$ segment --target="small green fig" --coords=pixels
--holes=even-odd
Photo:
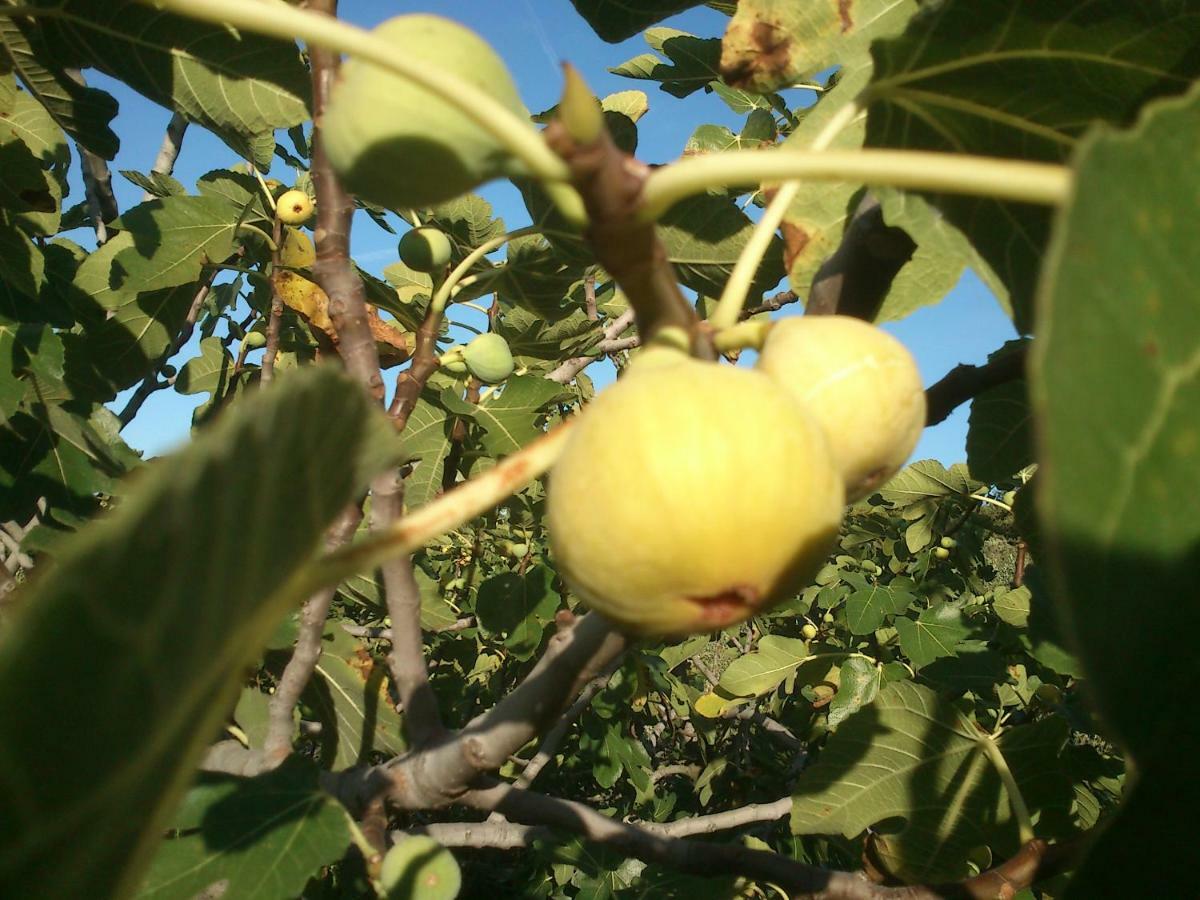
[[[285,232],[279,254],[280,264],[289,268],[310,268],[316,261],[315,245],[306,233],[294,227],[287,227]]]
[[[248,350],[252,350],[264,347],[267,341],[267,337],[263,332],[257,331],[250,331],[242,338],[242,345]]]
[[[445,269],[451,257],[451,244],[445,233],[434,227],[425,226],[411,229],[402,236],[398,247],[399,259],[409,268],[419,272],[430,273]]]
[[[529,175],[525,168],[496,139],[460,110],[411,81],[353,57],[342,68],[323,118],[322,133],[330,162],[349,190],[372,202],[396,209],[421,208],[448,201],[494,178]],[[479,35],[450,19],[428,14],[408,14],[389,19],[375,28],[373,34],[393,45],[396,53],[415,63],[429,63],[479,87],[525,122],[529,114],[502,59]]]
[[[392,846],[385,855],[380,868],[379,879],[389,900],[454,900],[461,888],[461,871],[453,855],[429,836],[415,835],[406,838]]]
[[[832,624],[836,621],[835,617],[832,612],[826,612],[821,620],[826,624]]]
[[[722,629],[760,613],[807,583],[821,566],[841,526],[844,489],[820,426],[788,392],[760,373],[676,355],[676,361],[632,362],[626,375],[598,395],[580,415],[549,478],[546,520],[554,562],[568,587],[588,605],[632,634],[673,637]]]
[[[846,316],[818,316],[791,317],[775,324],[768,333],[756,367],[776,379],[802,400],[825,428],[835,460],[847,485],[847,503],[869,496],[899,470],[914,449],[924,427],[926,414],[925,398],[917,365],[905,347],[888,333],[864,321]]]
[[[802,627],[801,632],[802,636],[805,640],[810,641],[816,638],[818,631],[817,627],[811,623],[807,623]]]
[[[938,559],[947,559],[950,555],[949,549],[942,547],[938,547],[933,550],[933,555]]]
[[[941,547],[947,549],[952,549],[956,547],[958,543],[956,539],[944,535],[940,540]]]
[[[314,204],[311,198],[305,192],[295,189],[290,189],[282,194],[276,202],[276,215],[284,225],[299,225],[304,223],[312,216],[314,209]]]
[[[489,332],[479,335],[470,341],[463,349],[464,362],[471,373],[482,382],[489,384],[498,383],[508,378],[514,372],[514,362],[508,343],[501,335]]]

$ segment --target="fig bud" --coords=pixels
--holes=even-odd
[[[380,867],[379,878],[389,900],[453,900],[461,888],[461,871],[452,854],[429,836],[415,835],[405,838],[391,847],[385,855]]]
[[[428,273],[443,270],[449,262],[451,255],[451,246],[448,237],[439,229],[427,226],[412,229],[405,233],[399,242],[398,251],[400,260],[409,268],[419,272]]]
[[[848,503],[864,498],[884,484],[909,458],[925,425],[925,398],[917,365],[904,346],[885,331],[852,316],[821,316],[792,317],[779,322],[768,332],[757,366],[802,400],[826,430],[836,464],[845,479]]]
[[[352,58],[343,66],[324,115],[322,132],[330,162],[348,189],[367,200],[396,209],[426,207],[447,201],[495,178],[529,174],[523,166],[491,135],[459,109],[407,79],[365,61]],[[395,47],[395,52],[412,61],[438,67],[477,86],[526,122],[529,117],[510,74],[500,56],[477,34],[456,22],[435,15],[409,14],[386,20],[372,32]]]
[[[311,217],[314,210],[314,204],[311,198],[305,192],[295,189],[290,189],[282,194],[276,202],[276,215],[284,225],[301,225]]]
[[[781,601],[809,580],[823,563],[840,527],[844,489],[819,424],[787,391],[760,373],[678,355],[676,363],[631,364],[627,375],[601,393],[580,416],[550,476],[546,518],[553,558],[566,583],[585,603],[633,634],[672,637],[727,628]]]
[[[463,349],[463,356],[466,366],[471,373],[483,383],[493,384],[506,380],[514,371],[514,361],[507,342],[501,335],[494,333],[484,333],[471,340]]]
[[[280,264],[289,268],[309,268],[315,263],[316,257],[314,244],[306,233],[294,227],[288,227],[285,232],[279,254]]]

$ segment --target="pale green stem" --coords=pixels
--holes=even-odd
[[[746,348],[761,349],[771,323],[766,320],[754,320],[734,324],[719,331],[714,336],[713,343],[716,350],[725,353]]]
[[[261,237],[267,244],[272,253],[276,252],[278,249],[271,235],[256,226],[242,222],[237,225],[236,230],[254,233]]]
[[[1014,776],[996,741],[990,736],[978,738],[978,743],[982,746],[986,755],[1000,777],[1008,797],[1011,808],[1018,824],[1020,843],[1023,845],[1034,839],[1035,835],[1029,810]]]
[[[570,175],[566,164],[548,147],[534,128],[484,91],[464,79],[430,63],[407,56],[390,43],[368,31],[324,15],[281,4],[266,4],[252,0],[142,0],[149,5],[185,16],[287,40],[300,39],[312,45],[358,57],[413,82],[456,108],[522,161],[536,178],[564,183]]]
[[[1012,507],[1004,502],[996,500],[985,495],[981,495],[973,494],[971,498],[984,503],[988,503],[999,507],[1009,512],[1012,512]]]
[[[535,226],[528,226],[490,239],[471,251],[449,274],[433,294],[431,301],[432,306],[439,314],[443,312],[454,288],[464,279],[471,268],[489,253],[499,248],[512,239],[537,232],[541,229]]]
[[[372,570],[390,558],[413,553],[433,539],[463,525],[518,491],[547,471],[558,460],[573,424],[569,420],[556,426],[537,440],[505,458],[490,469],[401,518],[387,528],[349,545],[345,545],[311,562],[294,577],[286,589],[289,597],[305,597],[322,587],[335,584],[355,574]]]
[[[738,259],[709,322],[718,331],[732,327],[739,319],[755,275],[786,213],[800,190],[802,182],[797,179],[782,184],[764,212]],[[810,146],[810,152],[825,152],[837,136],[861,111],[856,102],[850,102],[834,113]]]
[[[655,221],[678,201],[717,186],[751,186],[766,182],[798,179],[841,182],[983,196],[1035,204],[1056,205],[1065,202],[1071,186],[1071,173],[1067,166],[948,153],[867,149],[851,151],[800,151],[779,149],[766,151],[747,150],[689,157],[653,171],[644,184],[639,220]]]

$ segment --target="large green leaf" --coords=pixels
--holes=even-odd
[[[116,114],[118,105],[115,99],[105,91],[79,84],[52,61],[43,32],[36,28],[22,30],[12,18],[0,17],[0,59],[8,62],[32,96],[37,99],[60,127],[87,149],[105,159],[113,160],[119,147],[119,139],[109,126]]]
[[[903,878],[915,880],[948,880],[966,875],[970,850],[988,844],[1003,854],[1017,849],[1017,826],[999,775],[987,757],[983,742],[990,739],[952,705],[939,700],[935,691],[901,680],[881,689],[874,702],[848,717],[829,741],[816,765],[805,771],[796,784],[791,824],[795,834],[839,834],[850,838],[887,819],[903,818],[904,830],[888,833],[882,841],[890,868]],[[1069,808],[1072,792],[1057,759],[1068,735],[1065,721],[1052,718],[1031,726],[1009,729],[997,741],[1031,811]]]
[[[760,696],[771,691],[798,669],[803,662],[810,657],[809,645],[806,641],[767,634],[759,643],[755,650],[733,660],[720,676],[719,688],[735,696]]]
[[[293,755],[272,772],[254,778],[202,773],[171,822],[175,834],[161,843],[136,900],[194,900],[219,883],[222,900],[290,900],[301,895],[310,877],[343,856],[353,837],[347,811],[318,786],[318,769],[309,761]]]
[[[636,3],[630,3],[623,0],[571,0],[577,11],[603,40],[613,43],[626,39],[661,20],[677,13],[702,4],[705,0],[640,0]]]
[[[525,660],[531,658],[540,645],[544,633],[553,620],[561,601],[552,586],[555,575],[548,567],[536,563],[522,575],[510,572],[495,575],[480,584],[476,605],[476,612],[481,626],[488,632],[504,635],[506,645],[517,659]]]
[[[213,130],[237,152],[265,170],[270,167],[274,147],[273,130],[299,124],[308,118],[309,77],[295,45],[157,10],[136,0],[115,0],[100,4],[87,0],[38,0],[33,5],[55,8],[57,14],[20,27],[26,35],[39,30],[62,66],[94,67],[118,79],[155,102]]]
[[[132,246],[127,245],[114,255],[109,284],[124,293],[138,293],[172,287],[196,281],[206,263],[221,263],[232,253],[237,244],[237,222],[228,205],[216,197],[183,196],[147,201],[125,212],[118,224],[132,240]]]
[[[1029,404],[1027,383],[1023,378],[985,390],[973,399],[971,406],[966,443],[968,468],[973,476],[989,483],[997,483],[1012,476],[1033,462],[1032,415]],[[1019,344],[1009,344],[990,356],[989,361],[1001,355],[1017,351]]]
[[[453,413],[471,418],[485,429],[483,442],[490,454],[498,456],[515,452],[541,435],[544,430],[537,425],[540,411],[564,393],[560,385],[536,375],[521,375],[510,378],[500,396],[490,396],[477,404],[467,403],[452,391],[444,391],[441,398],[444,406]]]
[[[454,418],[429,395],[420,398],[410,415],[406,426],[401,436],[403,453],[406,461],[417,462],[412,473],[405,480],[405,502],[407,507],[412,509],[433,499],[441,489],[443,467],[442,463],[451,446],[450,434]]]
[[[882,625],[886,618],[903,613],[914,600],[914,595],[900,586],[874,584],[868,587],[854,591],[846,600],[846,613],[847,623],[852,633],[859,635],[871,634]]]
[[[903,36],[874,44],[875,76],[864,100],[869,104],[868,145],[959,152],[1032,160],[1064,161],[1090,122],[1130,123],[1147,99],[1184,90],[1200,71],[1200,12],[1185,0],[1070,0],[1049,4],[1036,0],[948,0],[917,18]],[[1032,328],[1032,294],[1050,223],[1050,211],[1041,207],[962,196],[942,196],[936,200],[949,219],[967,234],[1009,289],[1018,331]]]
[[[668,59],[667,63],[654,53],[642,54],[610,69],[613,74],[640,80],[657,81],[662,90],[680,99],[702,89],[707,90],[720,79],[719,66],[721,42],[714,38],[704,39],[676,29],[660,27],[647,30],[643,36],[652,49]]]
[[[1200,692],[1200,665],[1189,643],[1200,630],[1195,576],[1200,566],[1200,308],[1194,300],[1200,269],[1194,216],[1200,173],[1193,161],[1200,136],[1200,93],[1193,90],[1186,100],[1157,103],[1137,129],[1123,135],[1102,130],[1085,140],[1078,156],[1076,193],[1057,224],[1039,294],[1038,336],[1030,365],[1040,458],[1038,510],[1054,583],[1053,602],[1087,672],[1087,683],[1105,719],[1135,758],[1140,778],[1126,809],[1100,840],[1081,872],[1073,896],[1158,896],[1172,894],[1187,879],[1188,831],[1178,789],[1194,776],[1194,749],[1200,742],[1200,720],[1176,702],[1130,703],[1131,677],[1183,699]]]
[[[0,647],[0,719],[6,723],[0,756],[0,883],[19,897],[78,897],[82,885],[92,897],[126,896],[138,886],[156,840],[203,752],[236,698],[246,665],[255,658],[294,597],[288,581],[319,546],[325,527],[370,477],[361,464],[372,410],[362,389],[331,369],[300,371],[235,407],[187,449],[148,468],[113,513],[61,545],[56,565],[31,585]],[[62,716],[67,715],[79,740],[62,740]],[[55,656],[54,677],[46,677],[46,653]]]

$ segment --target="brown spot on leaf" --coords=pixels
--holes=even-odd
[[[853,4],[853,0],[838,0],[838,12],[841,23],[841,28],[843,35],[852,29],[854,24],[851,12]]]
[[[792,57],[793,43],[789,31],[770,22],[760,20],[753,23],[745,37],[745,45],[739,46],[745,29],[730,29],[725,38],[720,66],[721,74],[726,83],[733,87],[756,90],[761,89],[771,89],[792,78]]]
[[[811,240],[812,236],[807,230],[798,225],[784,221],[781,227],[785,245],[784,252],[785,270],[790,271]]]

